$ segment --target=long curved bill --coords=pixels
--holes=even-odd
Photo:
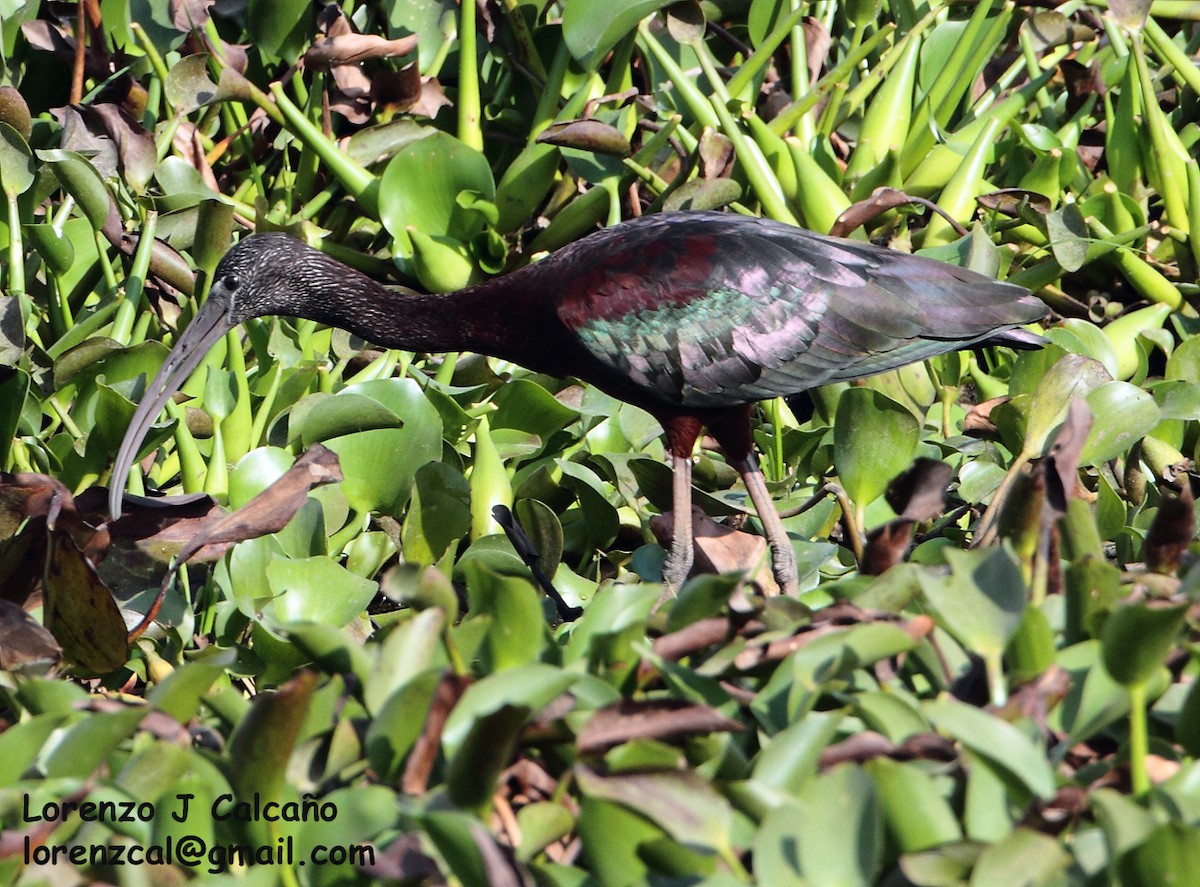
[[[148,430],[165,405],[183,384],[203,359],[215,342],[236,325],[229,318],[230,305],[227,299],[215,298],[211,297],[205,302],[176,343],[147,389],[144,397],[131,420],[115,459],[109,486],[109,509],[112,521],[121,516],[123,493],[130,470]]]

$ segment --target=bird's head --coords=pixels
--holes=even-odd
[[[285,234],[279,233],[262,233],[243,238],[226,253],[217,266],[207,300],[197,318],[212,306],[214,311],[220,309],[230,328],[250,318],[276,314],[302,315],[306,293],[305,278],[319,266],[329,262],[322,253]]]
[[[110,514],[114,520],[121,515],[122,492],[131,467],[143,440],[156,417],[216,342],[227,332],[249,318],[273,314],[306,315],[308,295],[314,289],[306,278],[327,273],[325,268],[333,264],[319,252],[284,234],[264,233],[244,238],[225,255],[217,266],[208,298],[179,338],[147,389],[129,425],[115,460],[109,490]]]

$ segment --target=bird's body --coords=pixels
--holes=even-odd
[[[595,233],[516,272],[446,296],[399,296],[370,278],[282,234],[246,237],[220,262],[208,302],[176,346],[130,426],[115,467],[111,511],[117,516],[124,477],[150,422],[219,335],[249,317],[276,314],[304,317],[347,329],[381,346],[428,352],[468,350],[503,358],[550,375],[576,377],[653,413],[664,425],[676,472],[675,499],[677,534],[664,573],[677,585],[691,568],[690,454],[702,426],[712,431],[744,478],[771,541],[776,572],[784,588],[795,587],[794,558],[757,467],[750,441],[748,410],[757,400],[796,393],[827,383],[855,379],[985,341],[1029,347],[1038,339],[1015,328],[1043,316],[1044,306],[1024,289],[935,261],[764,220],[719,213],[677,213],[643,217]]]

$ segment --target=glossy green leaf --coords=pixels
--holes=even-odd
[[[853,502],[863,507],[883,495],[888,482],[907,467],[915,454],[921,426],[911,412],[878,392],[867,388],[849,388],[840,396],[834,426],[834,463],[842,485]]]
[[[1015,559],[1006,548],[997,546],[969,551],[947,550],[946,555],[950,568],[949,574],[938,575],[929,570],[921,571],[920,578],[922,591],[945,628],[967,647],[984,655],[1000,655],[1020,625],[1025,607],[1026,595],[1022,575]]]
[[[263,609],[263,615],[280,623],[295,622],[321,622],[341,627],[363,612],[378,590],[377,583],[352,574],[332,558],[324,557],[273,560],[267,567],[266,574],[270,589],[276,596],[273,602]]]
[[[563,15],[563,38],[573,57],[578,61],[596,63],[621,39],[636,28],[642,19],[669,4],[668,0],[644,0],[616,5],[595,0],[578,0],[568,6]]]
[[[881,756],[867,763],[865,770],[875,782],[876,792],[889,833],[903,852],[918,851],[961,840],[962,832],[953,808],[927,772],[915,763],[902,763]]]
[[[468,482],[461,474],[449,466],[439,462],[430,462],[415,471],[412,498],[403,525],[401,537],[405,561],[415,564],[432,564],[440,559],[452,542],[467,535],[471,526],[471,495]]]
[[[484,156],[448,134],[438,132],[406,145],[388,164],[380,180],[380,219],[395,240],[403,255],[411,256],[411,248],[408,232],[410,227],[428,236],[448,237],[460,243],[468,243],[483,229],[485,218],[480,212],[460,204],[458,197],[464,191],[474,192],[489,201],[495,198],[495,187],[490,168]]]
[[[1080,457],[1080,464],[1095,465],[1117,457],[1152,430],[1161,419],[1161,412],[1150,394],[1128,383],[1116,381],[1099,386],[1087,395],[1087,404],[1094,417],[1092,428]]]
[[[1053,770],[1041,751],[1026,735],[1011,724],[972,706],[949,699],[944,699],[923,704],[922,710],[936,728],[1001,769],[1012,779],[1033,794],[1044,799],[1054,796],[1056,785]]]
[[[1162,665],[1182,626],[1188,607],[1187,602],[1151,601],[1129,602],[1115,610],[1106,621],[1101,641],[1103,660],[1107,672],[1123,686],[1146,683]]]

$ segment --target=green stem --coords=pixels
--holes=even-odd
[[[484,146],[481,125],[481,114],[477,54],[476,8],[474,2],[462,2],[460,6],[459,41],[459,90],[457,102],[458,118],[458,136],[461,141],[478,151],[482,152]]]
[[[332,140],[323,134],[285,94],[281,84],[275,83],[269,88],[275,100],[274,106],[285,120],[288,128],[301,142],[316,153],[333,174],[372,218],[378,218],[378,181],[370,172],[353,160]]]
[[[132,343],[130,339],[141,299],[155,241],[157,221],[157,212],[149,211],[146,216],[129,274],[125,281],[125,297],[118,308],[110,334],[113,339],[126,346]]]
[[[983,654],[988,681],[991,705],[997,708],[1003,707],[1007,701],[1007,686],[1003,666],[1003,656],[1001,651],[991,651]]]
[[[1131,780],[1134,797],[1142,798],[1149,792],[1151,785],[1147,765],[1148,746],[1147,699],[1146,686],[1143,681],[1128,686],[1130,700],[1129,747]]]

